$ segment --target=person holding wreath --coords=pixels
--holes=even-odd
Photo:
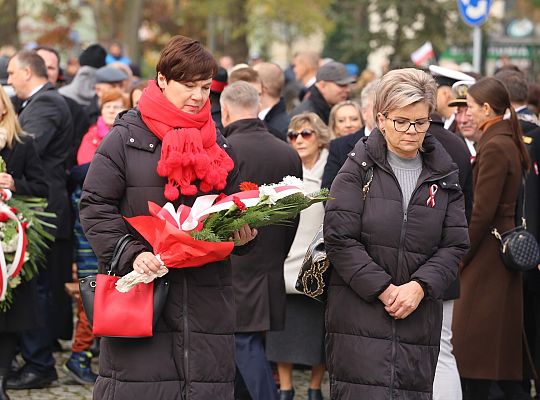
[[[148,200],[162,206],[169,200],[177,209],[181,203],[191,207],[198,195],[237,192],[239,183],[239,174],[231,147],[216,128],[210,114],[209,96],[212,79],[218,67],[212,55],[195,40],[175,35],[163,49],[156,67],[156,79],[148,82],[137,107],[119,115],[111,131],[103,140],[93,159],[83,187],[80,210],[81,223],[98,260],[99,272],[104,273],[117,241],[129,232],[136,238],[127,245],[120,259],[120,275],[133,271],[150,274],[160,269],[160,262],[142,237],[124,221],[124,217],[148,215]],[[102,338],[101,343],[99,376],[94,387],[94,399],[127,399],[233,399],[235,374],[234,343],[235,320],[230,261],[213,262],[198,268],[171,269],[167,276],[170,286],[168,298],[152,337],[140,339]],[[233,237],[238,247],[254,239],[257,233],[245,224]]]

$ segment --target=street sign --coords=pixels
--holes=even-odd
[[[457,0],[458,6],[461,16],[465,23],[471,26],[479,26],[484,23],[488,16],[492,4],[492,0]]]

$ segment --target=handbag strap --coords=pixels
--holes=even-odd
[[[122,254],[125,248],[134,238],[131,234],[127,234],[119,239],[114,249],[110,265],[107,271],[107,274],[114,275],[114,271],[117,267]]]
[[[526,227],[525,207],[526,199],[526,179],[525,172],[522,172],[521,181],[521,185],[520,196],[522,200],[521,215],[520,214],[522,225],[526,230]],[[519,202],[519,198],[518,196],[518,200]]]

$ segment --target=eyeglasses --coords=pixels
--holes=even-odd
[[[296,141],[297,137],[301,135],[303,139],[310,139],[315,132],[314,130],[307,129],[303,129],[303,130],[299,132],[295,132],[294,130],[289,130],[287,134],[288,138],[292,142]]]
[[[394,128],[397,132],[404,133],[408,131],[411,126],[414,126],[415,131],[418,133],[425,133],[428,129],[432,120],[428,118],[426,119],[418,120],[414,122],[407,120],[398,118],[394,119],[387,117],[387,115],[384,115],[385,118],[390,120],[393,122]]]

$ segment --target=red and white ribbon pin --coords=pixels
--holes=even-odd
[[[435,207],[435,196],[437,192],[438,188],[439,187],[435,184],[434,184],[430,186],[429,193],[429,197],[426,203],[427,206]]]

